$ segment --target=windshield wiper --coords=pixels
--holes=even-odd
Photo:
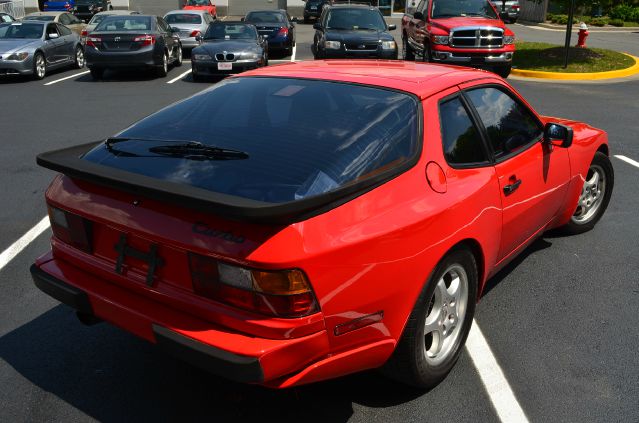
[[[465,13],[465,15],[470,16],[476,16],[490,18],[495,18],[492,16],[490,16],[486,14],[478,13]]]
[[[182,142],[175,140],[163,140],[139,138],[135,137],[130,138],[124,137],[114,137],[106,139],[105,143],[106,149],[117,156],[126,157],[166,157],[183,158],[191,160],[235,160],[248,159],[249,155],[242,151],[217,147],[215,146],[209,146],[197,141],[192,141]],[[148,151],[156,155],[142,155],[135,153],[127,152],[119,149],[113,148],[113,144],[126,141],[161,142],[168,142],[179,143],[169,145],[155,146],[148,149]]]

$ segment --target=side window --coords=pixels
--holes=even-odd
[[[496,159],[512,154],[540,138],[543,134],[543,129],[541,125],[530,111],[504,91],[491,87],[469,90],[466,94],[477,111],[486,130]]]
[[[82,23],[79,18],[78,18],[74,15],[69,15],[69,17],[72,25],[73,24],[80,24]]]
[[[61,16],[60,14],[59,22],[64,25],[68,25],[71,24],[71,21],[68,15],[66,14],[62,14]]]
[[[478,130],[474,125],[467,111],[459,97],[440,103],[440,120],[444,154],[447,161],[450,165],[459,164],[479,164],[488,162],[486,156]]]
[[[166,32],[166,28],[164,26],[162,19],[161,20],[158,16],[157,21],[158,30],[161,32]]]
[[[72,31],[68,28],[62,25],[58,24],[57,26],[58,32],[59,32],[61,36],[65,36],[73,34],[72,33]]]
[[[58,34],[56,27],[56,24],[52,23],[47,25],[47,36],[54,34]]]
[[[424,14],[425,17],[426,15],[426,9],[428,1],[429,0],[421,0],[417,6],[415,10]]]

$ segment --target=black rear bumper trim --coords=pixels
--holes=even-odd
[[[176,332],[159,325],[154,324],[152,328],[158,345],[161,349],[182,360],[209,372],[237,382],[246,383],[261,383],[265,379],[258,358],[237,355],[200,342],[182,335]]]
[[[34,264],[30,267],[30,271],[35,284],[39,289],[48,295],[80,312],[93,315],[93,310],[87,294],[83,291],[77,288],[72,286],[42,270]]]

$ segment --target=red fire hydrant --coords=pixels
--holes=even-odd
[[[582,22],[579,27],[578,40],[576,47],[582,48],[586,48],[586,44],[585,43],[587,38],[589,34],[587,25],[583,22]]]

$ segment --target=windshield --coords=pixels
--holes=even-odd
[[[189,6],[209,6],[209,0],[187,0],[186,5]]]
[[[41,21],[46,22],[50,22],[54,21],[55,17],[56,16],[47,15],[43,15],[45,16],[25,16],[23,20]]]
[[[42,37],[44,25],[37,23],[13,23],[11,24],[0,24],[0,39],[38,39]]]
[[[277,12],[261,11],[259,12],[250,12],[246,17],[246,21],[256,23],[284,23],[286,20],[284,14]]]
[[[168,24],[202,24],[202,19],[200,15],[191,13],[192,14],[182,13],[176,13],[174,14],[170,14],[164,17]]]
[[[121,133],[111,147],[103,143],[85,155],[84,160],[163,180],[189,185],[218,193],[273,203],[289,202],[322,194],[372,178],[385,171],[395,169],[413,158],[418,148],[418,102],[410,95],[401,92],[352,84],[288,78],[244,77],[225,81],[206,91],[148,117]],[[204,161],[193,148],[200,144],[233,153],[235,157],[226,157],[229,153],[214,153]],[[166,149],[175,149],[175,155],[166,154]]]
[[[76,5],[87,5],[94,4],[98,5],[102,3],[102,0],[77,0],[75,1]]]
[[[242,24],[236,24],[214,23],[208,27],[204,37],[205,40],[213,40],[246,39],[257,40],[258,34],[256,30],[252,25]]]
[[[498,18],[494,10],[487,0],[433,0],[432,5],[431,14],[431,18],[459,17],[484,17],[496,19]]]
[[[380,12],[376,9],[365,9],[334,9],[330,11],[327,20],[327,29],[360,30],[369,30],[386,31],[386,24]]]
[[[151,18],[143,16],[139,17],[135,16],[109,16],[108,18],[103,20],[95,29],[96,32],[107,32],[130,31],[147,31],[151,29]]]

